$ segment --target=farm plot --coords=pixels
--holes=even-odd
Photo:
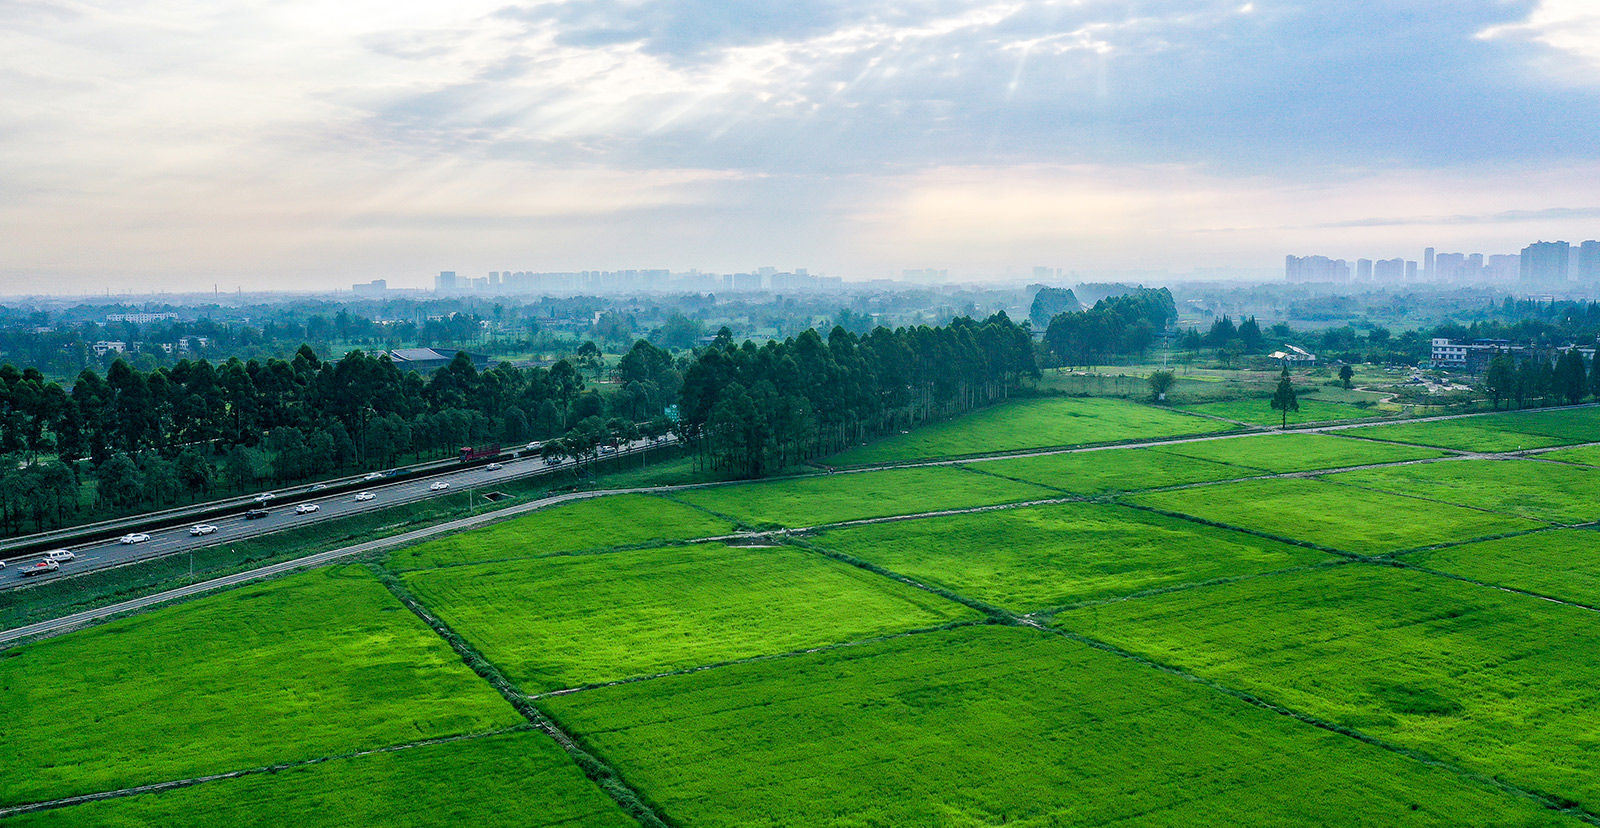
[[[1600,467],[1600,445],[1586,445],[1541,452],[1534,456],[1544,459]]]
[[[1326,434],[1283,433],[1216,440],[1202,440],[1158,447],[1151,450],[1212,462],[1230,464],[1273,473],[1288,473],[1435,458],[1448,456],[1447,452],[1429,448],[1353,439]]]
[[[1283,421],[1281,412],[1271,409],[1269,397],[1256,399],[1232,400],[1185,406],[1183,410],[1259,425],[1280,425]],[[1382,412],[1372,409],[1344,403],[1305,398],[1299,400],[1299,411],[1289,412],[1288,423],[1292,425],[1316,422],[1348,420],[1383,416]]]
[[[421,600],[528,692],[552,690],[863,638],[979,617],[974,610],[924,591],[794,547],[743,548],[705,544],[689,546],[546,558],[406,573],[405,580]]]
[[[1090,444],[1227,431],[1238,427],[1223,422],[1119,399],[1107,398],[1045,398],[1014,401],[985,408],[951,421],[923,427],[834,455],[827,463],[844,466],[927,458],[954,457],[1036,448]]]
[[[868,525],[831,531],[819,536],[815,543],[988,604],[1025,612],[1108,596],[1126,595],[1154,588],[1268,571],[1332,560],[1322,553],[1237,532],[1119,506],[1075,503]]]
[[[0,653],[0,695],[7,709],[0,719],[0,740],[9,755],[0,767],[0,805],[35,801],[504,727],[524,721],[503,699],[462,664],[458,657],[363,568],[322,569],[267,584],[247,587]]]
[[[1480,452],[1503,452],[1600,441],[1600,408],[1587,408],[1508,412],[1482,416],[1429,422],[1392,424],[1351,430],[1350,434],[1368,438]]]
[[[236,826],[296,826],[300,828],[358,828],[363,826],[427,824],[487,826],[596,826],[621,828],[638,825],[588,779],[549,736],[541,732],[519,732],[346,758],[264,774],[214,781],[163,792],[101,801],[13,817],[8,826],[165,825],[201,824]]]
[[[810,527],[852,520],[1061,497],[1059,492],[1030,484],[1006,480],[950,466],[939,466],[827,475],[689,490],[674,493],[674,498],[736,519],[753,526]]]
[[[1253,470],[1181,456],[1154,449],[1139,448],[1098,450],[970,462],[966,465],[975,470],[1028,481],[1082,495],[1095,495],[1201,482],[1211,482],[1249,476],[1258,473]]]
[[[1600,489],[1600,470],[1531,460],[1499,460],[1477,459],[1376,468],[1333,474],[1324,478],[1337,483],[1363,486],[1561,523],[1585,523],[1600,519],[1600,504],[1594,497]]]
[[[1600,728],[1600,648],[1591,611],[1405,569],[1353,565],[1204,587],[1060,614],[1054,623],[1267,699],[1546,794],[1578,802],[1591,812],[1600,809],[1600,762],[1593,736]]]
[[[1600,606],[1600,531],[1574,529],[1557,529],[1524,535],[1419,552],[1402,558],[1405,562],[1485,582],[1594,606]]]
[[[695,508],[656,496],[631,494],[586,499],[554,506],[492,527],[455,535],[391,552],[385,564],[399,570],[566,553],[675,540],[688,540],[727,534],[737,529],[733,524]]]
[[[1535,528],[1545,525],[1521,518],[1310,479],[1283,478],[1267,480],[1245,481],[1131,496],[1130,502],[1357,554],[1381,554],[1447,542],[1462,541]]]
[[[1477,786],[1444,770],[1260,709],[1166,673],[1040,631],[1015,627],[979,626],[570,694],[537,702],[603,755],[678,824],[776,826],[904,825],[1099,825],[1138,820],[1175,825],[1459,825],[1464,813],[1484,824],[1563,824],[1527,800]]]

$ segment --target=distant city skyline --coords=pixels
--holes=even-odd
[[[944,269],[952,281],[1028,273],[1036,264],[1087,272],[1275,271],[1285,250],[1355,251],[1374,260],[1416,260],[1409,240],[1426,236],[1439,250],[1519,250],[1528,239],[1591,238],[1599,215],[1600,7],[1585,0],[1516,0],[1488,3],[1197,0],[1182,4],[976,0],[842,3],[643,0],[635,3],[263,4],[87,0],[81,4],[9,3],[0,17],[0,165],[0,292],[133,290],[340,289],[374,280],[425,288],[441,269],[481,275],[508,267],[557,272],[654,268],[742,273],[762,262],[805,262],[814,272],[857,280]]]
[[[1541,240],[1526,244],[1518,253],[1498,254],[1443,252],[1429,246],[1423,250],[1421,261],[1397,259],[1375,261],[1367,258],[1349,260],[1318,254],[1303,256],[1289,254],[1285,256],[1284,278],[1291,283],[1372,283],[1384,285],[1419,283],[1508,286],[1517,285],[1570,286],[1593,290],[1600,289],[1600,241],[1591,239],[1575,243]]]

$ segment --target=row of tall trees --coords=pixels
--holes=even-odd
[[[837,325],[825,339],[813,329],[783,341],[736,344],[726,329],[697,354],[684,373],[678,432],[706,466],[751,478],[808,458],[832,453],[871,437],[947,417],[1008,397],[1025,377],[1038,376],[1030,333],[1000,312],[980,322],[961,316],[945,327],[876,328],[861,337]]]
[[[1092,367],[1112,355],[1143,354],[1177,316],[1175,302],[1167,288],[1153,289],[1140,288],[1130,293],[1103,298],[1086,310],[1062,312],[1051,318],[1044,334],[1045,344],[1051,354],[1065,365],[1075,367]]]
[[[1526,353],[1518,358],[1509,353],[1498,354],[1491,359],[1484,372],[1483,386],[1496,409],[1504,399],[1519,408],[1535,405],[1577,404],[1590,395],[1600,401],[1600,367],[1591,368],[1577,348],[1569,348],[1553,354],[1541,351]]]
[[[520,368],[505,362],[480,371],[464,353],[429,377],[399,368],[386,355],[352,351],[337,361],[325,361],[305,345],[289,360],[181,361],[173,367],[140,371],[119,360],[103,375],[86,368],[69,388],[49,381],[37,370],[0,365],[0,451],[7,473],[35,481],[14,491],[50,490],[47,506],[37,506],[30,497],[0,498],[0,527],[16,531],[26,519],[40,526],[60,524],[78,510],[77,489],[85,475],[97,482],[98,502],[91,507],[107,515],[169,505],[269,481],[282,484],[340,471],[393,466],[404,459],[446,455],[462,445],[483,442],[519,442],[562,435],[582,421],[614,416],[638,422],[658,415],[678,394],[681,376],[670,354],[641,339],[616,365],[623,391],[606,399],[587,386],[579,368],[564,360],[547,367]]]

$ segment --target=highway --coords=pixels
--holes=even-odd
[[[537,454],[500,461],[502,468],[492,471],[484,464],[399,482],[373,481],[367,490],[374,498],[357,502],[354,491],[286,504],[265,503],[258,507],[268,510],[265,518],[245,519],[245,506],[227,517],[206,521],[217,528],[216,533],[196,537],[189,534],[193,522],[184,522],[148,532],[149,541],[124,545],[114,539],[67,547],[77,556],[75,560],[61,564],[58,572],[23,577],[20,571],[43,558],[42,552],[7,560],[0,570],[0,589],[10,589],[137,561],[178,554],[260,536],[291,528],[432,498],[447,497],[466,498],[468,491],[484,494],[494,491],[494,485],[573,467],[573,460],[550,466]],[[671,442],[642,440],[620,447],[616,455],[626,455]],[[316,512],[296,514],[296,507],[302,503],[316,504]],[[302,485],[284,491],[304,492]],[[434,489],[441,482],[448,487]]]

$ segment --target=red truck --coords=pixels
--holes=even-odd
[[[500,444],[473,447],[461,447],[459,454],[459,459],[462,464],[498,456],[502,453]]]

